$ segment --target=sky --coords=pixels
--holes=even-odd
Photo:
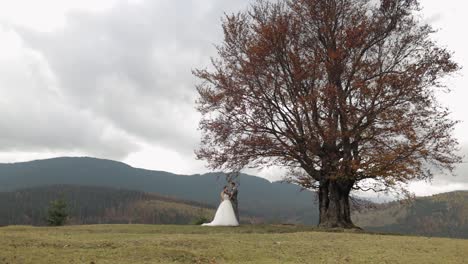
[[[223,14],[245,10],[254,0],[16,0],[0,0],[0,163],[15,162],[63,156],[90,156],[121,161],[133,166],[182,174],[207,173],[206,163],[195,159],[194,150],[199,145],[200,133],[197,128],[200,116],[195,109],[196,91],[194,86],[197,81],[191,73],[192,69],[210,66],[210,57],[216,55],[214,45],[222,41],[221,18]],[[468,17],[463,12],[468,6],[468,2],[452,0],[420,0],[423,10],[420,15],[438,31],[433,37],[443,46],[454,52],[454,58],[463,68],[459,74],[445,81],[452,93],[438,95],[439,100],[451,109],[453,119],[462,121],[455,130],[455,137],[460,141],[463,153],[468,154],[468,91],[465,87],[468,82],[468,39],[463,25],[468,25]],[[468,165],[462,163],[455,172],[456,176],[437,175],[432,182],[417,182],[409,186],[416,195],[426,195],[455,190],[468,190]],[[281,171],[277,167],[259,171],[250,170],[246,172],[273,180],[281,179]]]

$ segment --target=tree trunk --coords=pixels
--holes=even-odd
[[[319,208],[320,210],[319,227],[330,228],[357,228],[352,222],[351,218],[349,196],[353,183],[349,181],[344,182],[335,180],[328,179],[320,182],[319,193]]]

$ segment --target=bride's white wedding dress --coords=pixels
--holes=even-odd
[[[213,221],[209,223],[201,224],[204,226],[238,226],[239,224],[236,218],[234,210],[231,202],[228,195],[227,194],[223,194],[223,200],[219,206],[215,214]]]

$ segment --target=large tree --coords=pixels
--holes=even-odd
[[[447,169],[451,171],[460,158],[456,153],[458,144],[451,134],[456,123],[448,118],[449,112],[436,101],[436,92],[447,89],[441,82],[444,77],[458,70],[458,65],[452,61],[450,52],[436,44],[431,38],[433,29],[419,18],[419,9],[417,0],[383,0],[379,2],[367,0],[281,0],[276,2],[258,1],[247,11],[227,16],[223,19],[224,41],[217,47],[218,56],[212,59],[212,67],[193,71],[200,78],[198,108],[203,117],[200,124],[203,135],[201,146],[197,151],[198,158],[207,160],[211,168],[235,171],[248,167],[284,166],[290,169],[289,179],[304,187],[318,190],[320,214],[319,226],[353,228],[350,213],[350,191],[358,189],[387,190],[416,179],[431,179],[433,169]]]

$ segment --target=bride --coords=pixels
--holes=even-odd
[[[221,199],[222,201],[217,210],[215,214],[214,218],[212,222],[203,224],[203,226],[238,226],[239,224],[236,218],[235,214],[230,198],[227,185],[225,186],[222,191],[220,195],[221,195]]]

